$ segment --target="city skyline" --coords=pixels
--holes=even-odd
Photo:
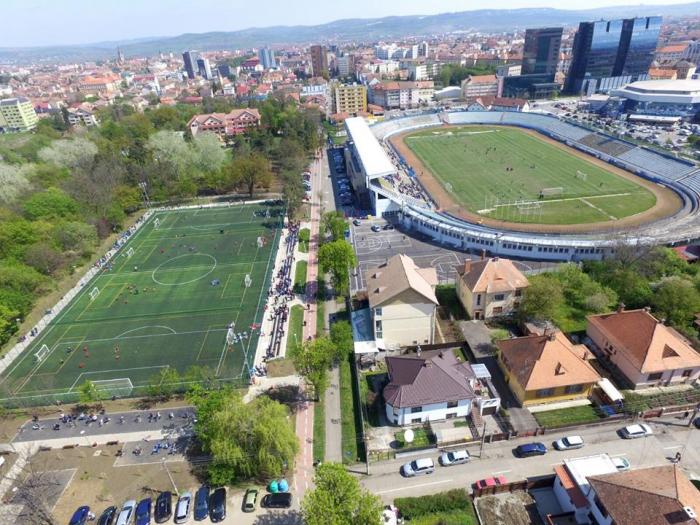
[[[213,31],[233,31],[256,27],[323,24],[346,18],[376,18],[388,16],[430,15],[478,9],[489,9],[493,5],[482,1],[459,5],[451,0],[437,0],[429,5],[413,0],[402,3],[402,11],[397,13],[393,6],[366,1],[337,3],[322,10],[308,0],[301,0],[292,11],[278,0],[272,0],[266,10],[243,10],[233,5],[222,5],[212,0],[201,0],[194,10],[190,2],[157,0],[144,4],[133,0],[97,5],[86,0],[74,0],[69,11],[62,3],[43,0],[5,0],[2,12],[15,23],[6,25],[0,43],[0,48],[81,45],[104,42],[134,40]],[[636,0],[575,0],[566,4],[566,10],[576,10],[629,5],[666,5],[688,3],[671,0],[657,0],[641,4]],[[501,9],[542,8],[561,8],[561,3],[551,0],[507,0],[497,7]],[[77,10],[81,13],[81,34],[57,32],[56,27],[67,26]],[[35,31],[27,31],[26,27],[32,27]]]

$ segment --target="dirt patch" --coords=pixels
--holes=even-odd
[[[544,233],[570,233],[601,232],[635,227],[654,222],[673,215],[681,209],[682,201],[676,193],[622,169],[618,168],[534,131],[516,127],[512,128],[537,138],[619,176],[632,181],[652,192],[656,198],[656,204],[646,211],[617,220],[575,225],[561,225],[526,223],[515,223],[488,218],[470,211],[456,201],[440,182],[405,143],[405,137],[416,132],[410,131],[393,136],[388,140],[414,169],[418,178],[436,204],[439,210],[454,215],[470,222],[497,228],[506,228],[511,230]],[[464,126],[444,126],[440,129],[456,129]]]
[[[528,494],[522,491],[511,492],[497,495],[480,497],[475,501],[475,505],[478,511],[482,525],[528,525],[541,523],[536,507],[534,499]]]

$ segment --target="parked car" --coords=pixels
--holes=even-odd
[[[151,511],[152,502],[151,498],[143,498],[138,504],[136,510],[136,525],[150,525]]]
[[[359,226],[361,225],[361,221],[357,218],[352,221],[354,226]]]
[[[86,525],[88,518],[90,510],[89,506],[81,506],[75,511],[69,522],[69,525]]]
[[[278,493],[268,494],[262,498],[261,505],[262,507],[274,509],[283,509],[290,508],[292,503],[292,497],[291,493],[287,492],[282,492]]]
[[[117,506],[110,506],[102,512],[97,522],[97,525],[114,525],[117,517],[118,511]]]
[[[643,424],[635,424],[627,426],[621,429],[620,432],[621,437],[625,439],[631,439],[643,437],[646,437],[653,434],[653,432],[650,426],[646,424],[642,423]]]
[[[256,508],[258,495],[258,490],[253,488],[247,489],[243,499],[243,505],[242,510],[245,512],[254,512]]]
[[[162,523],[167,521],[171,518],[172,514],[172,492],[166,491],[159,494],[156,501],[154,512],[154,519],[156,523]]]
[[[118,516],[116,525],[132,525],[134,522],[134,517],[136,506],[136,500],[129,500],[124,503],[120,512]]]
[[[567,436],[554,442],[554,447],[558,450],[563,450],[578,449],[584,447],[584,442],[581,436],[573,435],[575,436]]]
[[[210,498],[209,507],[210,517],[211,521],[215,523],[223,521],[226,517],[226,489],[222,487],[218,487],[212,494]]]
[[[618,471],[626,471],[630,469],[630,464],[628,460],[626,458],[622,457],[615,457],[611,459]]]
[[[411,477],[423,474],[430,474],[434,472],[434,461],[430,458],[420,458],[405,464],[402,467],[402,472],[405,477]]]
[[[469,462],[470,458],[469,454],[467,450],[456,450],[442,453],[439,459],[442,466],[449,466],[461,464]]]
[[[381,230],[380,226],[376,225],[377,224],[371,226],[371,231],[376,232],[382,231]]]
[[[527,444],[519,445],[515,450],[516,455],[521,458],[544,455],[547,451],[546,446],[542,443],[536,442]]]
[[[185,523],[189,520],[192,498],[191,492],[184,492],[179,498],[176,507],[174,520],[176,524],[180,524]]]
[[[204,485],[197,490],[195,495],[194,512],[194,520],[199,521],[206,519],[209,514],[209,505],[210,491],[208,486]]]
[[[700,417],[699,417],[695,419],[693,423],[696,428],[700,429]]]
[[[507,483],[503,476],[495,476],[489,478],[481,479],[474,483],[475,487],[479,489],[492,486],[502,485]]]
[[[387,223],[383,228],[384,230],[389,231],[393,231],[395,229],[393,225],[394,224]]]

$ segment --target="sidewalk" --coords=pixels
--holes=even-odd
[[[342,462],[342,440],[341,413],[340,392],[339,388],[340,376],[339,367],[335,366],[331,371],[330,386],[327,390],[325,396],[325,453],[324,458],[326,462]],[[337,312],[337,305],[336,300],[332,299],[325,302],[325,309],[326,313],[324,323],[327,331],[330,326],[329,317]]]

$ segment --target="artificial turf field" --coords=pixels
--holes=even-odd
[[[247,379],[259,336],[250,326],[261,322],[284,213],[283,206],[256,204],[156,212],[131,238],[112,260],[112,267],[99,273],[50,324],[0,378],[0,398],[63,395],[73,393],[86,380],[97,381],[99,386],[110,387],[122,386],[127,378],[136,389],[148,385],[163,367],[174,367],[182,374],[192,365],[203,367],[220,379]],[[228,327],[233,321],[236,333],[248,333],[230,346],[226,341]],[[38,362],[34,353],[45,344],[50,353]],[[250,288],[244,285],[246,273],[253,279]],[[90,290],[99,289],[98,295],[91,300]],[[264,246],[258,247],[258,236],[265,238]],[[127,256],[132,247],[133,255]]]
[[[615,220],[642,212],[654,206],[656,198],[652,192],[631,180],[624,178],[521,130],[501,127],[467,126],[446,131],[426,130],[404,136],[404,142],[459,204],[471,212],[487,217],[515,222],[550,224],[578,224]]]

